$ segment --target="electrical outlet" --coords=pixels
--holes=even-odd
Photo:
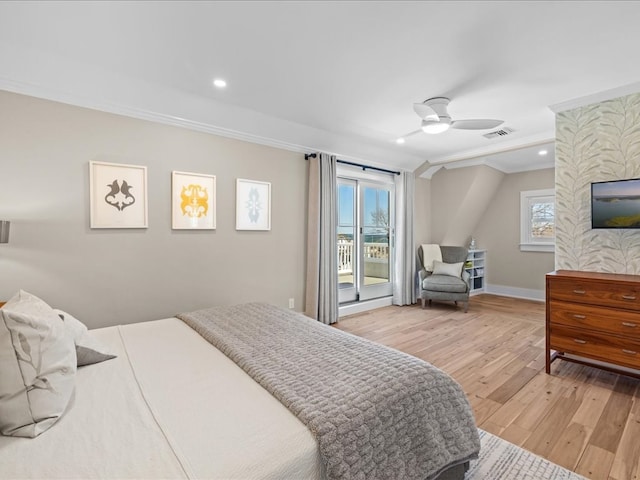
[[[294,299],[295,298],[289,298],[289,309],[293,309],[295,308]]]

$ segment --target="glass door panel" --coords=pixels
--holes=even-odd
[[[339,179],[338,183],[337,216],[338,220],[337,237],[339,303],[351,302],[358,300],[358,281],[359,275],[357,257],[357,199],[356,193],[357,185],[356,181],[345,179]]]
[[[362,183],[360,187],[361,206],[361,223],[362,227],[361,244],[361,254],[360,259],[362,263],[359,296],[361,300],[370,299],[392,294],[391,272],[392,258],[391,252],[392,242],[392,227],[391,186]]]

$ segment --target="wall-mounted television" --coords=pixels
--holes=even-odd
[[[596,182],[591,184],[591,212],[592,228],[597,229],[640,229],[640,178],[614,181]]]

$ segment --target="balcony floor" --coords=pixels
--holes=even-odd
[[[353,274],[339,274],[339,288],[346,288],[353,287]],[[370,277],[365,276],[364,281],[364,285],[370,285],[382,283],[388,283],[389,279],[384,278]]]

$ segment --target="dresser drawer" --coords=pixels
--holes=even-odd
[[[606,305],[610,307],[634,310],[640,311],[640,285],[636,282],[627,284],[623,283],[611,283],[607,282],[582,280],[577,278],[562,278],[553,277],[548,278],[549,286],[549,300],[556,300],[597,305]]]
[[[552,323],[575,327],[582,329],[598,330],[607,333],[622,335],[628,338],[633,339],[640,340],[640,312],[610,309],[609,308],[552,300],[550,303],[550,322]]]
[[[550,348],[561,352],[584,356],[590,358],[625,366],[632,368],[640,368],[640,341],[612,335],[603,334],[586,330],[582,330],[562,325],[550,324]]]

